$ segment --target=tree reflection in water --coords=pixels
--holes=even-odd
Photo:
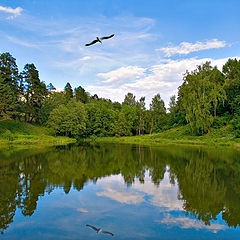
[[[189,214],[209,225],[211,220],[216,218],[218,214],[222,212],[222,217],[229,226],[237,227],[240,223],[240,190],[239,186],[240,182],[240,155],[237,151],[225,149],[211,149],[196,147],[179,147],[175,146],[155,147],[148,147],[128,145],[120,145],[107,144],[103,145],[79,146],[58,147],[42,150],[13,150],[9,149],[0,151],[0,231],[3,233],[12,222],[17,208],[21,209],[23,216],[31,216],[36,209],[39,196],[44,196],[44,194],[49,194],[57,187],[62,187],[67,195],[72,187],[80,191],[88,181],[96,181],[101,177],[119,174],[123,176],[125,183],[129,185],[133,184],[136,179],[143,184],[146,171],[148,171],[152,182],[158,187],[164,178],[165,171],[169,171],[170,181],[173,184],[178,183],[179,191],[179,200],[183,200],[183,209]]]

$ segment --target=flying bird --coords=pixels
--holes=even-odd
[[[112,236],[114,236],[114,234],[110,232],[106,231],[103,231],[102,228],[97,228],[91,225],[87,224],[85,225],[88,227],[89,227],[95,231],[96,231],[97,234],[100,233],[108,234]]]
[[[87,44],[85,44],[85,46],[89,46],[94,44],[98,42],[102,43],[102,40],[108,39],[113,37],[114,35],[113,33],[112,35],[99,38],[97,36],[96,39],[91,42]]]

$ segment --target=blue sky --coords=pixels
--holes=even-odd
[[[134,93],[138,99],[142,96],[146,97],[147,105],[153,96],[159,92],[167,105],[170,96],[177,93],[177,87],[182,83],[183,73],[187,70],[194,70],[196,66],[209,60],[220,69],[227,59],[240,57],[240,23],[239,18],[240,0],[221,1],[213,0],[196,1],[192,0],[100,0],[70,0],[66,1],[60,0],[0,0],[0,52],[10,52],[17,60],[20,72],[26,63],[34,63],[40,73],[40,79],[47,84],[51,82],[57,89],[63,89],[68,81],[74,87],[82,86],[92,94],[122,102],[127,91]],[[101,44],[96,44],[89,47],[83,46],[98,36],[103,36],[115,33],[114,38],[105,41]]]

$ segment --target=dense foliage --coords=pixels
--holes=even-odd
[[[19,72],[15,58],[8,53],[2,53],[0,56],[0,120],[7,119],[13,119],[48,126],[54,129],[56,135],[61,135],[73,137],[102,136],[124,136],[139,135],[158,132],[178,126],[189,124],[194,135],[202,135],[211,131],[211,128],[218,128],[230,125],[235,136],[239,138],[240,132],[239,128],[240,110],[240,62],[236,59],[229,59],[223,67],[222,72],[208,62],[201,66],[197,66],[195,70],[191,72],[186,71],[184,76],[182,85],[178,87],[178,96],[172,96],[170,99],[169,108],[167,109],[159,93],[154,96],[148,110],[145,105],[145,97],[141,97],[138,101],[132,93],[127,93],[122,103],[114,102],[108,99],[99,98],[96,94],[87,93],[81,85],[73,90],[69,81],[66,85],[63,91],[56,91],[56,88],[50,83],[48,86],[40,80],[38,70],[34,64],[26,64],[22,72]]]

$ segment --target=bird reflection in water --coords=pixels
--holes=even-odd
[[[110,232],[106,231],[103,231],[102,228],[97,228],[91,225],[87,224],[85,225],[88,227],[89,227],[95,231],[96,231],[97,235],[99,233],[108,234],[112,236],[114,236],[114,234]]]

